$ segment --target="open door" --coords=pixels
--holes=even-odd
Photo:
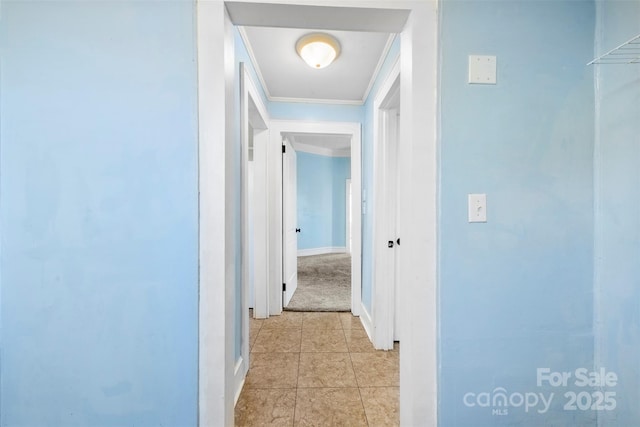
[[[291,143],[285,138],[283,142],[283,249],[283,308],[288,305],[297,287],[297,180],[296,153]]]
[[[407,155],[403,150],[403,142],[399,135],[400,123],[400,62],[396,63],[381,87],[374,101],[374,161],[376,173],[374,185],[375,203],[374,228],[374,267],[372,313],[373,324],[370,329],[375,348],[385,350],[392,349],[394,340],[400,340],[402,325],[399,319],[399,295],[402,290],[397,287],[402,281],[399,276],[402,272],[401,242],[400,229],[404,212],[403,207],[406,199],[409,195],[403,183],[407,182],[398,160],[400,156]]]

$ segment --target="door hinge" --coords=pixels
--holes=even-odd
[[[283,283],[282,286],[282,291],[285,292],[286,292],[286,283]]]
[[[282,145],[282,153],[286,153],[286,145]]]

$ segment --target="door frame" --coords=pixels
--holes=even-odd
[[[268,317],[268,300],[264,294],[256,297],[256,293],[263,292],[266,288],[269,261],[268,252],[268,234],[267,163],[267,158],[269,139],[269,115],[258,90],[255,82],[244,63],[240,63],[240,110],[241,136],[243,157],[247,158],[248,152],[250,126],[253,130],[254,180],[253,209],[254,225],[253,229],[254,241],[254,302],[253,317],[258,319]],[[243,292],[248,297],[248,263],[243,262]],[[247,233],[243,232],[243,247],[242,256],[244,261],[249,259],[249,243]],[[242,171],[242,194],[249,195],[247,172]],[[248,228],[247,212],[242,208],[243,230]],[[248,299],[243,311],[248,313]]]
[[[232,426],[234,422],[234,397],[235,340],[234,321],[235,299],[235,267],[233,263],[236,246],[235,238],[231,232],[233,221],[232,217],[234,170],[236,164],[232,156],[235,139],[234,126],[234,96],[235,60],[233,40],[233,26],[223,1],[210,2],[198,1],[196,5],[196,24],[198,87],[198,160],[199,222],[198,237],[199,243],[198,358],[198,424],[202,426],[217,425]]]
[[[399,248],[395,240],[399,238],[397,226],[400,220],[397,215],[400,198],[398,192],[398,177],[399,173],[397,158],[397,118],[393,116],[393,110],[389,110],[389,104],[396,97],[400,96],[400,60],[397,59],[374,99],[373,120],[373,128],[374,186],[373,190],[375,207],[373,213],[373,265],[374,271],[372,293],[373,297],[371,319],[373,326],[369,332],[376,349],[388,350],[393,348],[396,298],[396,286],[401,268],[396,261]],[[390,249],[387,245],[388,240],[394,246]]]
[[[238,401],[250,363],[249,338],[249,291],[250,269],[253,269],[255,287],[259,291],[265,287],[259,285],[266,281],[268,260],[266,248],[268,239],[266,213],[267,209],[266,190],[266,155],[268,140],[268,130],[269,116],[256,87],[244,63],[240,63],[239,71],[240,93],[240,128],[241,150],[241,237],[242,241],[241,256],[242,281],[241,290],[241,329],[242,341],[240,358],[234,363],[234,403]],[[248,177],[249,145],[250,137],[253,137],[254,169],[254,191],[250,195]],[[268,307],[254,303],[254,318],[266,317]],[[248,209],[249,197],[253,198],[253,213],[250,219]],[[252,239],[254,247],[253,265],[250,265],[250,247]],[[249,226],[249,221],[253,221],[253,227]],[[252,227],[253,236],[248,235]]]
[[[304,17],[313,21],[322,17],[305,14],[307,6],[361,9],[364,16],[370,8],[408,11],[408,18],[401,29],[401,139],[408,141],[407,163],[402,165],[411,186],[407,192],[420,194],[406,203],[407,213],[402,222],[412,232],[402,242],[406,263],[414,267],[405,282],[400,296],[403,343],[400,359],[400,420],[402,425],[437,425],[438,389],[437,350],[437,313],[438,241],[437,236],[439,108],[438,81],[438,42],[439,18],[437,1],[377,0],[275,0],[271,3],[261,0],[235,0],[235,5],[258,3],[275,13],[259,16],[263,23],[273,18],[290,26]],[[233,214],[234,180],[237,172],[233,155],[235,110],[234,91],[234,24],[244,24],[230,18],[224,0],[197,0],[196,5],[196,48],[198,79],[198,171],[199,202],[198,403],[199,426],[217,425],[234,426],[233,398],[235,279],[235,239],[230,230],[235,220]],[[368,19],[346,21],[337,15],[333,25],[322,25],[326,29],[363,29],[348,26],[367,25]],[[288,14],[281,14],[282,7],[295,6]]]
[[[350,178],[345,181],[345,205],[346,209],[345,222],[345,245],[347,253],[351,254],[351,245],[352,223],[351,225],[352,217],[352,182]]]
[[[296,120],[271,120],[270,125],[269,168],[269,199],[270,222],[269,226],[270,234],[274,236],[282,236],[282,188],[283,183],[282,168],[282,142],[283,134],[292,133],[313,133],[351,135],[351,169],[353,200],[353,225],[351,267],[352,274],[351,287],[351,301],[352,313],[357,316],[360,314],[361,298],[361,161],[361,124],[349,122],[304,121]],[[270,239],[269,247],[270,259],[270,274],[268,288],[270,315],[278,315],[282,313],[282,287],[283,279],[282,262],[283,250],[282,239]]]

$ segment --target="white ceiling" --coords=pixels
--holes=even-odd
[[[273,101],[312,102],[361,105],[365,101],[374,80],[393,40],[394,34],[402,31],[409,14],[408,10],[349,7],[337,7],[297,5],[288,5],[273,3],[254,3],[243,0],[225,2],[232,21],[239,29],[267,96]],[[328,32],[339,40],[342,50],[340,57],[329,67],[319,70],[309,68],[295,52],[295,42],[304,34],[317,31]],[[343,135],[322,135],[299,134],[291,136],[297,149],[329,155],[344,156],[350,153],[350,138]]]
[[[375,78],[393,40],[393,35],[388,33],[351,31],[327,31],[338,40],[341,46],[341,53],[334,63],[324,69],[312,69],[298,55],[295,49],[296,42],[300,37],[317,30],[305,29],[262,27],[242,27],[241,32],[247,48],[269,99],[273,101],[316,102],[360,105],[364,103]]]
[[[317,30],[363,31],[397,33],[402,31],[409,15],[409,10],[400,8],[389,9],[369,7],[363,1],[363,7],[329,6],[334,2],[326,1],[327,5],[320,6],[297,4],[259,3],[244,0],[240,1],[225,1],[226,8],[234,25],[285,28],[309,28]]]
[[[347,31],[329,31],[341,44],[341,53],[334,63],[324,69],[312,69],[298,55],[295,49],[297,39],[315,30],[305,29],[262,27],[241,27],[240,32],[266,94],[270,101],[307,102],[363,105],[366,99],[394,38],[394,34],[375,32]],[[297,150],[323,155],[346,157],[350,156],[350,138],[342,135],[309,135],[299,134],[291,137]]]

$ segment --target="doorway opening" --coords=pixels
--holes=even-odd
[[[352,266],[349,240],[350,226],[351,199],[347,185],[351,176],[351,135],[298,133],[285,135],[286,150],[283,154],[283,252],[286,289],[283,309],[289,311],[351,311]],[[292,295],[288,295],[292,278],[296,279],[292,270],[297,267],[297,283]],[[293,177],[291,172],[294,166],[297,172]],[[293,188],[297,189],[296,194],[289,194]],[[295,233],[297,240],[290,242]],[[295,157],[295,166],[290,164]],[[291,270],[287,270],[288,263]]]
[[[343,147],[349,154],[348,170],[343,172],[344,178],[339,178],[341,193],[336,197],[342,204],[346,200],[344,194],[346,174],[352,181],[352,243],[350,259],[347,265],[350,278],[346,292],[351,293],[346,309],[359,316],[361,301],[361,206],[360,200],[361,188],[361,135],[359,123],[339,122],[324,122],[286,121],[272,120],[271,125],[271,149],[275,153],[274,147],[279,147],[278,156],[274,156],[272,166],[274,171],[280,170],[286,173],[274,173],[275,183],[274,188],[288,189],[288,191],[275,191],[276,195],[281,197],[276,203],[275,221],[271,224],[275,227],[276,233],[284,238],[272,240],[270,249],[275,256],[282,255],[281,270],[276,272],[273,283],[286,283],[286,291],[273,286],[269,286],[270,302],[270,314],[280,314],[295,294],[296,284],[292,285],[285,280],[297,279],[298,255],[314,255],[325,253],[345,252],[345,223],[335,228],[341,232],[340,246],[323,246],[312,248],[297,247],[298,241],[304,242],[312,232],[313,225],[309,223],[304,227],[297,221],[297,203],[289,202],[298,198],[298,193],[286,197],[287,193],[292,193],[298,184],[285,181],[293,178],[293,174],[284,169],[291,169],[292,159],[305,156],[304,152],[296,153],[295,146],[309,150],[304,144],[309,145],[309,141],[316,138],[348,141],[348,145]],[[342,206],[340,220],[345,221],[344,205]],[[338,162],[344,168],[346,158],[342,157]],[[282,149],[282,141],[285,141],[286,149]],[[315,222],[311,213],[311,223]],[[294,155],[288,157],[287,152]]]
[[[293,27],[303,19],[308,27],[340,30],[365,31],[375,25],[379,31],[402,32],[401,55],[402,82],[401,93],[402,122],[400,128],[401,139],[407,143],[403,171],[411,187],[405,191],[414,194],[402,210],[402,225],[412,231],[402,239],[403,257],[403,290],[400,294],[403,351],[400,357],[400,415],[402,425],[437,425],[437,226],[437,137],[438,133],[437,60],[438,11],[436,2],[417,2],[380,0],[373,9],[365,7],[360,0],[314,0],[302,3],[297,0],[285,0],[276,4],[265,2],[196,2],[197,35],[199,167],[198,171],[199,195],[199,366],[198,399],[199,425],[233,424],[233,384],[235,336],[236,279],[237,239],[229,230],[234,221],[234,189],[237,166],[233,157],[235,108],[233,85],[234,80],[233,25],[265,25]],[[274,284],[282,278],[281,267],[269,262],[275,271],[269,271],[269,281]],[[269,238],[267,253],[280,254],[281,240]],[[281,231],[281,218],[276,213],[268,222]],[[280,202],[280,195],[266,194],[270,201]],[[277,289],[277,307],[282,305],[281,289]],[[402,15],[402,23],[386,17]],[[277,154],[281,156],[281,140],[276,143]],[[268,154],[270,166],[274,152]],[[268,310],[280,312],[269,304]],[[269,203],[270,208],[282,203]],[[354,234],[360,229],[354,224]]]

